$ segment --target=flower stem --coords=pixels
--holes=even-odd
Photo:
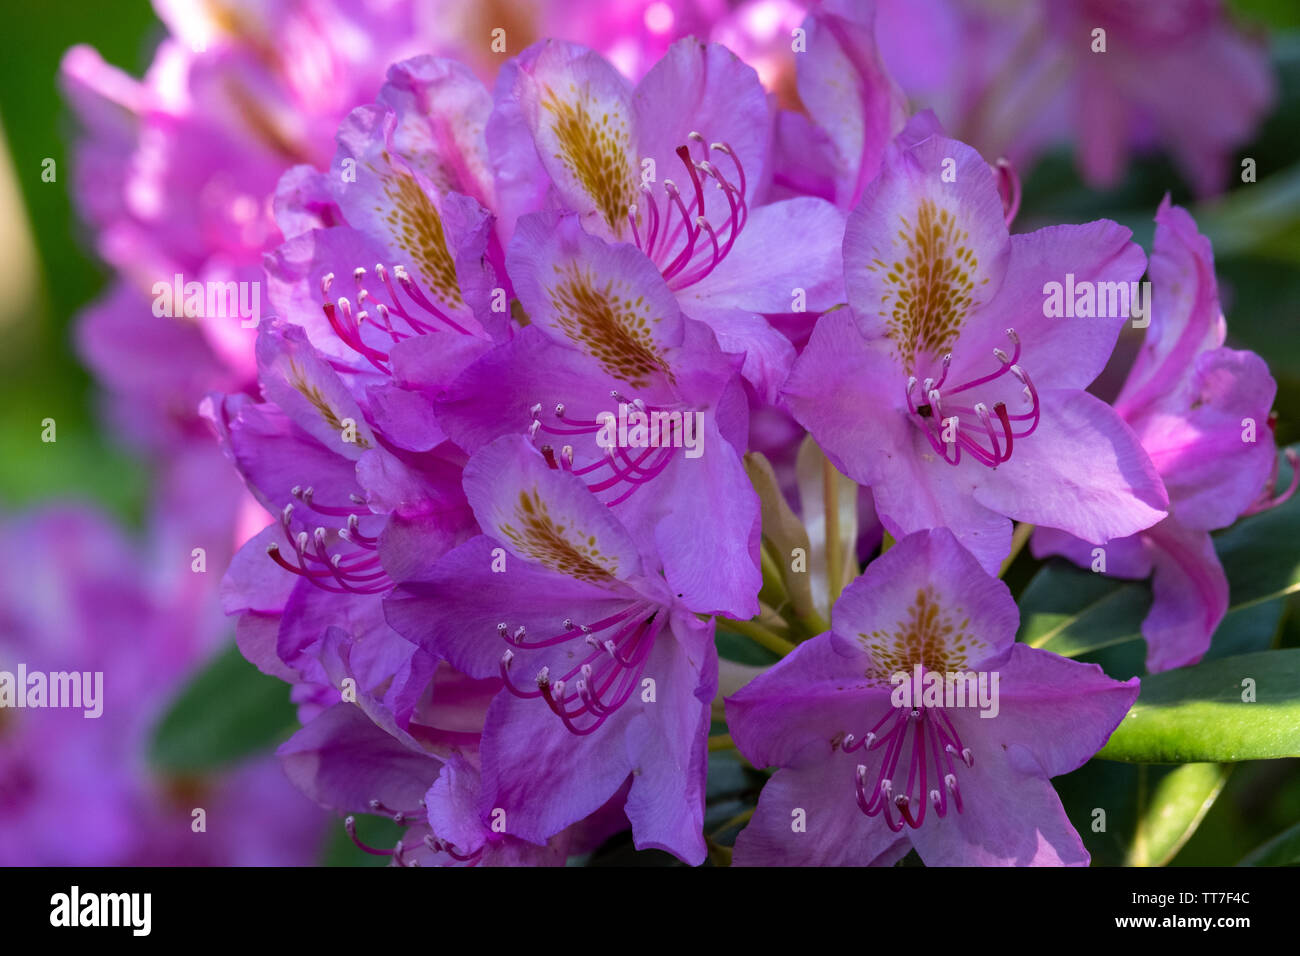
[[[788,601],[789,597],[781,571],[765,540],[760,548],[762,579],[762,589],[760,593],[760,599],[765,601],[772,606],[783,610]]]
[[[838,497],[838,473],[827,457],[823,457],[823,496],[825,523],[825,536],[829,605],[833,606],[839,597],[843,580],[843,571],[840,536]]]
[[[765,627],[752,621],[739,621],[726,618],[716,617],[718,626],[746,637],[763,647],[783,657],[790,653],[794,649],[795,645],[771,631]]]
[[[830,630],[830,625],[814,610],[802,618],[799,619],[801,624],[809,631],[809,636],[816,636]]]
[[[722,835],[733,828],[749,821],[754,815],[756,808],[750,808],[734,816],[728,820],[719,827],[710,835],[710,839],[715,841]]]
[[[1013,534],[1009,554],[1002,564],[998,574],[999,579],[1004,576],[1029,540],[1035,528],[1033,524],[1024,522],[1016,524]]]
[[[730,734],[722,734],[718,735],[713,735],[708,737],[708,751],[713,752],[734,749],[736,746]]]

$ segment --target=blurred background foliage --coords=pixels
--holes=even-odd
[[[145,0],[94,4],[83,0],[44,0],[6,6],[6,51],[0,62],[0,419],[0,512],[11,513],[50,499],[82,498],[98,502],[130,525],[139,526],[149,491],[146,471],[101,423],[93,383],[76,358],[71,332],[75,316],[104,289],[107,277],[71,204],[69,152],[75,129],[55,83],[59,61],[66,48],[81,42],[93,44],[108,61],[139,77],[164,30]],[[1300,442],[1300,140],[1300,4],[1293,0],[1230,0],[1238,17],[1268,34],[1279,87],[1277,106],[1252,143],[1237,155],[1232,187],[1222,198],[1197,204],[1169,161],[1157,156],[1133,162],[1123,184],[1101,193],[1081,184],[1068,152],[1049,156],[1025,178],[1022,210],[1016,228],[1021,232],[1049,222],[1079,222],[1106,216],[1123,222],[1149,250],[1155,210],[1165,192],[1189,207],[1214,245],[1231,346],[1254,349],[1266,358],[1278,383],[1279,441]],[[1199,763],[1182,772],[1208,793],[1223,788],[1201,825],[1171,860],[1177,864],[1232,864],[1300,822],[1300,760],[1239,763],[1225,781]],[[1097,761],[1057,783],[1067,804],[1121,805],[1137,774],[1148,774],[1153,787],[1170,769]],[[1275,646],[1300,646],[1300,615],[1292,597],[1275,634]],[[338,865],[364,861],[338,827],[325,858]],[[1124,863],[1125,846],[1116,833],[1114,848],[1085,833],[1097,864]],[[592,862],[631,862],[628,841],[616,841]],[[1240,182],[1240,161],[1255,159],[1257,183]],[[44,418],[57,420],[57,443],[39,440]],[[45,160],[56,162],[56,181],[42,181]],[[641,864],[654,854],[636,854]]]

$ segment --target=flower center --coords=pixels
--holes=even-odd
[[[558,457],[551,443],[541,445],[540,450],[550,467],[568,471],[576,475],[609,506],[621,504],[640,488],[652,481],[666,469],[682,443],[699,438],[694,434],[695,414],[688,410],[648,404],[639,398],[628,402],[617,390],[610,392],[614,402],[644,415],[645,423],[634,425],[646,429],[645,441],[629,441],[630,449],[615,435],[615,440],[601,445],[596,436],[620,428],[620,422],[606,418],[602,421],[572,417],[563,403],[555,405],[552,416],[543,417],[541,403],[533,405],[529,435],[535,442],[539,434],[580,441],[584,435],[591,442],[581,450],[586,453],[581,463],[575,464],[575,446],[571,443],[562,444]]]
[[[346,526],[334,529],[317,526],[310,535],[306,530],[293,531],[294,503],[287,504],[280,514],[280,525],[294,556],[294,560],[286,559],[279,545],[273,542],[267,546],[267,554],[282,568],[305,578],[318,588],[334,593],[381,594],[389,589],[391,582],[381,565],[377,552],[378,539],[362,533],[359,526],[360,517],[353,509],[322,505],[314,500],[314,488],[295,486],[290,492],[298,501],[319,515],[346,517]],[[330,553],[330,546],[340,542],[352,545],[352,551]],[[353,504],[362,505],[362,501],[354,495]]]
[[[330,298],[335,273],[329,273],[321,278],[322,310],[336,336],[355,353],[386,376],[391,374],[388,353],[366,342],[366,332],[371,328],[393,345],[410,337],[441,330],[429,320],[468,336],[473,333],[451,318],[446,311],[430,299],[402,266],[395,266],[391,273],[381,262],[374,265],[374,274],[383,292],[377,294],[366,284],[367,270],[360,266],[353,271],[358,311],[354,312],[352,304],[347,297]],[[398,294],[398,285],[405,294],[409,307]],[[342,371],[356,371],[345,366]],[[373,341],[376,332],[370,332]]]
[[[586,735],[595,731],[628,700],[637,686],[659,629],[656,623],[659,608],[640,601],[592,624],[575,624],[570,618],[564,621],[559,634],[532,641],[522,625],[512,632],[507,623],[498,624],[498,634],[510,646],[501,657],[500,674],[508,689],[518,697],[526,699],[541,697],[573,735]],[[529,651],[562,646],[566,662],[583,653],[573,648],[574,641],[588,646],[589,652],[559,677],[553,677],[549,665],[542,666],[535,678],[536,690],[522,689],[511,680],[510,673],[516,650]]]
[[[912,419],[926,436],[935,452],[951,465],[960,464],[963,451],[980,463],[993,468],[1010,459],[1016,440],[1026,438],[1036,430],[1040,420],[1040,405],[1037,391],[1028,373],[1019,365],[1021,342],[1013,328],[1005,330],[1015,349],[1010,357],[1001,349],[992,349],[999,368],[991,373],[954,386],[946,385],[953,357],[949,352],[943,356],[939,378],[928,377],[919,382],[915,374],[908,377],[906,388],[906,399]],[[1000,397],[990,401],[1000,386],[1005,387],[1008,375],[1020,384],[1028,410],[1012,413]]]
[[[688,145],[681,145],[675,150],[690,180],[689,196],[685,199],[672,179],[663,179],[661,196],[656,201],[655,188],[649,183],[641,183],[642,203],[627,207],[635,244],[656,263],[672,291],[684,289],[709,275],[730,252],[747,220],[748,212],[745,198],[747,183],[744,169],[735,151],[725,142],[706,143],[701,133],[691,132],[687,138],[700,147],[700,159],[693,159]],[[727,209],[712,212],[716,222],[710,222],[706,207],[705,180],[712,180],[725,197]],[[710,152],[717,152],[727,157],[733,167],[734,184],[709,158]]]

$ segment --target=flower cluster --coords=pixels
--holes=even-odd
[[[234,555],[219,596],[247,659],[290,684],[303,726],[279,751],[289,779],[318,803],[344,814],[381,814],[404,827],[395,846],[362,847],[399,865],[559,865],[630,826],[634,845],[704,862],[706,772],[715,742],[774,772],[734,849],[735,864],[893,864],[913,848],[927,864],[1086,864],[1089,856],[1048,780],[1090,760],[1131,708],[1139,683],[1014,641],[1020,612],[998,573],[1023,545],[1089,566],[1100,548],[1114,576],[1154,578],[1155,602],[1143,627],[1151,673],[1197,662],[1227,607],[1227,583],[1208,534],[1283,498],[1269,416],[1276,386],[1259,356],[1227,348],[1208,242],[1183,208],[1161,205],[1150,260],[1125,227],[1106,220],[1015,233],[1019,178],[1045,131],[1007,125],[1017,108],[985,50],[1003,50],[1019,81],[1054,70],[1043,97],[1065,97],[1109,138],[1082,152],[1089,175],[1113,176],[1126,149],[1186,133],[1168,98],[1198,56],[1230,59],[1251,103],[1212,141],[1183,138],[1194,186],[1209,190],[1269,94],[1244,39],[1210,40],[1199,4],[1189,24],[1156,23],[1137,9],[1104,18],[1121,66],[1094,83],[1095,65],[1071,45],[1092,4],[1043,4],[1031,21],[992,26],[956,3],[931,16],[902,3],[741,4],[655,3],[635,7],[633,28],[541,13],[536,42],[465,54],[409,5],[303,3],[273,3],[259,20],[237,5],[222,24],[174,23],[178,38],[224,36],[215,54],[169,45],[144,85],[126,81],[79,49],[65,63],[71,91],[95,135],[83,190],[120,285],[82,324],[85,352],[138,424],[209,454],[195,427],[205,420],[267,518]],[[255,282],[257,328],[202,310],[180,325],[141,312],[142,291],[176,272],[201,282]],[[1152,283],[1144,347],[1113,404],[1089,393],[1141,299],[1144,273]],[[932,44],[907,42],[919,21],[964,53],[945,58],[947,95],[978,89],[974,104],[911,112]],[[744,685],[718,656],[718,632],[750,636],[782,658]],[[221,473],[194,465],[194,480],[233,515],[234,492]],[[1138,105],[1128,89],[1154,62],[1167,85]],[[1067,314],[1049,305],[1051,287],[1066,287]]]
[[[0,622],[0,866],[304,865],[315,861],[323,827],[322,814],[290,786],[273,759],[262,757],[227,765],[219,771],[159,767],[147,759],[155,726],[181,683],[191,678],[220,636],[200,594],[159,574],[159,564],[130,543],[105,517],[86,507],[59,506],[36,511],[0,524]]]

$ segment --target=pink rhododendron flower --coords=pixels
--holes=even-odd
[[[929,865],[1088,864],[1089,856],[1049,782],[1094,757],[1134,705],[1138,684],[1014,641],[1019,616],[1009,588],[992,576],[1033,532],[1033,552],[1084,561],[1100,547],[1116,576],[1154,576],[1155,602],[1144,626],[1153,671],[1198,661],[1229,602],[1209,533],[1280,500],[1269,416],[1275,386],[1259,356],[1226,348],[1209,246],[1184,210],[1162,204],[1150,266],[1125,228],[1107,219],[1013,235],[1023,168],[1057,142],[1073,142],[1089,181],[1112,181],[1131,150],[1170,149],[1195,189],[1211,192],[1269,101],[1269,79],[1255,52],[1209,0],[1154,7],[1069,0],[991,6],[954,0],[655,0],[499,3],[458,0],[246,0],[202,5],[156,0],[170,32],[139,82],[79,46],[65,56],[62,81],[83,128],[74,191],[114,280],[78,324],[77,344],[109,395],[105,419],[153,456],[158,477],[148,545],[169,558],[153,568],[91,519],[37,526],[67,556],[15,567],[0,592],[13,643],[59,658],[59,624],[24,592],[73,594],[55,605],[96,639],[68,659],[103,657],[142,699],[109,742],[5,711],[0,801],[41,838],[41,858],[142,862],[224,861],[223,843],[196,851],[168,830],[143,835],[138,820],[172,820],[200,792],[251,862],[288,860],[317,818],[282,800],[280,771],[262,758],[219,780],[154,780],[138,765],[137,742],[179,681],[220,637],[213,582],[173,559],[203,545],[244,657],[284,683],[302,725],[275,755],[294,787],[332,813],[358,848],[398,866],[565,865],[619,832],[690,865],[729,858],[711,820],[721,813],[709,752],[736,749],[769,778],[733,850],[736,864],[895,864],[912,848]],[[1129,317],[1152,319],[1144,348],[1114,404],[1090,393]],[[42,749],[81,764],[101,785],[94,814],[54,833],[86,782],[52,774]],[[903,688],[965,676],[976,699],[897,697]],[[377,846],[356,818],[383,816],[401,832]],[[747,638],[767,664],[718,659]],[[139,659],[117,651],[132,627]],[[260,832],[294,811],[276,839]]]
[[[728,723],[742,753],[757,766],[781,767],[763,790],[754,819],[737,840],[735,862],[741,865],[891,865],[914,847],[926,865],[1087,865],[1089,856],[1047,779],[1077,769],[1103,745],[1137,696],[1137,679],[1122,683],[1107,678],[1098,665],[1082,664],[1014,642],[1018,611],[1005,585],[987,575],[947,528],[908,536],[870,566],[842,595],[832,612],[832,630],[809,641],[727,700]],[[895,703],[896,672],[911,676],[916,667],[923,675],[984,674],[997,699],[987,708]],[[792,815],[802,812],[807,828],[792,827]]]
[[[1116,184],[1130,153],[1164,149],[1176,160],[1189,184],[1201,195],[1223,189],[1235,151],[1251,137],[1271,105],[1275,88],[1262,45],[1236,28],[1218,0],[1173,0],[1157,3],[1104,0],[1045,0],[1016,4],[989,4],[962,0],[878,0],[878,34],[885,63],[914,101],[932,108],[956,135],[991,157],[1005,157],[1025,169],[1047,148],[1063,140],[1073,145],[1083,176],[1095,186]]]
[[[315,860],[324,821],[292,787],[274,760],[256,757],[219,774],[172,775],[150,767],[146,760],[154,727],[174,694],[209,654],[214,636],[203,605],[179,599],[153,579],[147,562],[104,517],[86,507],[63,506],[8,520],[0,531],[3,587],[0,591],[0,670],[6,674],[0,694],[0,865],[15,866],[305,865]],[[74,674],[72,706],[55,690],[54,674]],[[205,810],[205,830],[192,829],[194,807]],[[35,699],[29,692],[37,674],[44,691]],[[19,706],[15,694],[39,706]],[[20,672],[29,679],[16,687]]]
[[[1062,528],[1096,543],[1149,527],[1164,516],[1167,499],[1159,478],[1137,439],[1112,409],[1083,390],[1104,367],[1128,313],[1068,319],[1047,317],[1043,289],[1048,281],[1130,284],[1141,276],[1145,259],[1125,229],[1109,222],[1052,227],[1026,235],[1008,235],[1001,198],[988,165],[970,147],[945,137],[924,113],[901,135],[849,220],[844,247],[850,309],[824,314],[785,387],[785,401],[844,474],[872,488],[880,520],[895,538],[923,528],[949,527],[991,572],[1008,553],[1012,518]]]
[[[1105,543],[1105,574],[1142,579],[1153,572],[1154,603],[1141,628],[1148,644],[1147,669],[1154,672],[1195,663],[1203,656],[1228,607],[1228,583],[1208,532],[1227,526],[1253,507],[1277,470],[1277,456],[1268,422],[1276,386],[1264,361],[1255,353],[1224,348],[1226,325],[1220,308],[1211,247],[1186,211],[1165,200],[1159,209],[1150,272],[1155,292],[1154,307],[1143,348],[1114,406],[1134,430],[1160,473],[1170,496],[1170,516],[1140,534]],[[1094,563],[1094,547],[1050,527],[1037,530],[1031,543],[1036,557],[1059,553],[1087,568]]]
[[[451,552],[427,572],[402,583],[387,604],[388,621],[402,633],[474,678],[502,677],[506,685],[488,710],[483,739],[483,785],[478,808],[485,818],[498,806],[508,817],[507,831],[537,844],[596,811],[632,777],[625,807],[638,846],[663,848],[694,864],[704,859],[702,823],[706,736],[717,673],[711,629],[693,616],[660,575],[649,542],[638,541],[574,474],[552,468],[524,437],[504,437],[480,450],[466,467],[465,488],[484,534]]]

